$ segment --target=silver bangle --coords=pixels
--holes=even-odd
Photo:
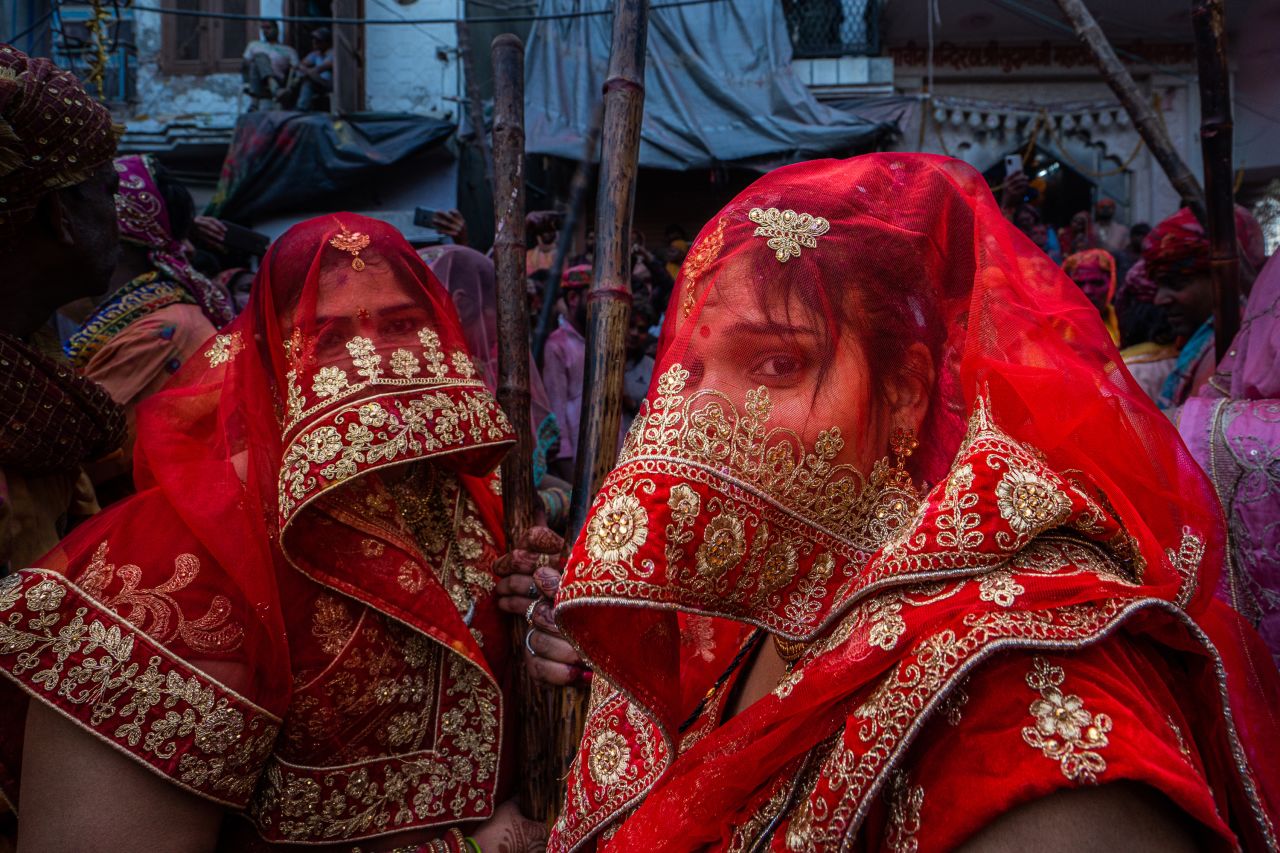
[[[530,640],[536,629],[531,627],[526,633],[524,640],[524,644],[526,649],[532,657],[539,657],[536,651],[532,646]]]

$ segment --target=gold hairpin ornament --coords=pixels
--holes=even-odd
[[[825,218],[789,210],[752,208],[747,217],[758,226],[752,236],[768,237],[767,246],[774,250],[776,259],[785,264],[791,257],[801,257],[801,247],[813,249],[817,247],[817,238],[830,231],[830,222]]]
[[[371,240],[370,236],[361,232],[351,232],[344,226],[340,225],[341,233],[336,235],[329,240],[330,245],[339,250],[350,253],[354,256],[351,265],[353,270],[360,271],[366,267],[365,263],[359,256],[360,252],[369,246]]]

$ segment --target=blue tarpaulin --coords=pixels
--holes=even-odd
[[[645,80],[646,94],[639,161],[643,167],[683,170],[729,164],[764,167],[816,157],[848,155],[868,150],[880,139],[896,130],[894,122],[820,104],[791,70],[792,50],[780,3],[769,0],[722,0],[705,4],[656,8],[650,12]],[[526,58],[526,142],[528,151],[580,160],[607,74],[611,40],[612,15],[590,15],[536,21],[530,34]],[[573,13],[603,8],[606,0],[540,0],[539,14]]]

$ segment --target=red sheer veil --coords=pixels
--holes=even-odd
[[[1063,527],[1106,548],[1128,579],[1122,585],[1065,583],[1049,577],[1020,603],[1030,610],[1107,599],[1170,615],[1191,635],[1212,639],[1206,659],[1224,661],[1237,725],[1271,796],[1275,718],[1258,700],[1275,684],[1251,632],[1212,598],[1226,538],[1221,513],[1211,486],[1169,423],[1127,373],[1096,311],[1072,281],[1005,218],[979,174],[959,161],[928,155],[887,153],[785,166],[756,181],[706,224],[688,253],[667,311],[652,388],[570,558],[557,601],[557,621],[602,676],[648,716],[658,735],[649,766],[670,767],[679,728],[729,663],[752,624],[793,641],[823,638],[853,608],[888,589],[989,573],[1038,534]],[[765,775],[828,735],[843,717],[840,703],[862,686],[878,652],[862,639],[837,648],[785,700],[769,697],[730,722],[716,752],[683,757],[661,781],[638,779],[628,791],[649,797],[613,842],[623,849],[650,825],[697,843],[716,837],[716,826]],[[915,451],[906,466],[924,497],[918,510],[892,469],[890,412],[903,388],[926,388]],[[1017,448],[1005,463],[969,464],[996,445]],[[568,844],[589,828],[561,824],[560,841]]]
[[[476,643],[438,584],[411,594],[395,582],[405,557],[372,545],[359,520],[365,475],[424,459],[457,474],[490,531],[501,531],[500,500],[484,479],[512,443],[512,429],[470,361],[449,295],[397,230],[377,220],[342,212],[302,222],[277,240],[264,260],[246,310],[185,365],[169,387],[140,407],[135,472],[138,495],[83,524],[39,565],[74,582],[66,600],[79,595],[96,614],[99,610],[183,677],[210,675],[216,696],[227,695],[264,719],[265,750],[288,703],[292,680],[281,598],[295,569],[426,633],[484,669]],[[241,807],[252,788],[252,772],[231,789],[208,773],[185,785]],[[177,753],[160,760],[135,738],[121,747],[176,778]],[[354,521],[345,525],[316,510],[341,487]]]

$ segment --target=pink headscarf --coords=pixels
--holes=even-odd
[[[498,379],[498,335],[496,275],[493,261],[480,252],[465,246],[446,245],[420,249],[418,253],[448,290],[457,309],[468,348],[477,361],[486,385],[496,394]],[[530,371],[531,413],[535,435],[539,424],[552,411],[543,383],[535,364],[531,360]]]
[[[234,319],[235,312],[225,294],[192,266],[179,242],[174,238],[167,208],[153,175],[151,161],[148,156],[130,155],[116,158],[115,167],[120,179],[116,202],[121,240],[147,249],[149,263],[164,276],[187,290],[213,325],[219,329]]]
[[[1257,400],[1280,398],[1280,297],[1280,263],[1273,257],[1265,265],[1254,284],[1246,306],[1244,319],[1230,350],[1217,370],[1222,378],[1230,377],[1230,398],[1235,399]]]

